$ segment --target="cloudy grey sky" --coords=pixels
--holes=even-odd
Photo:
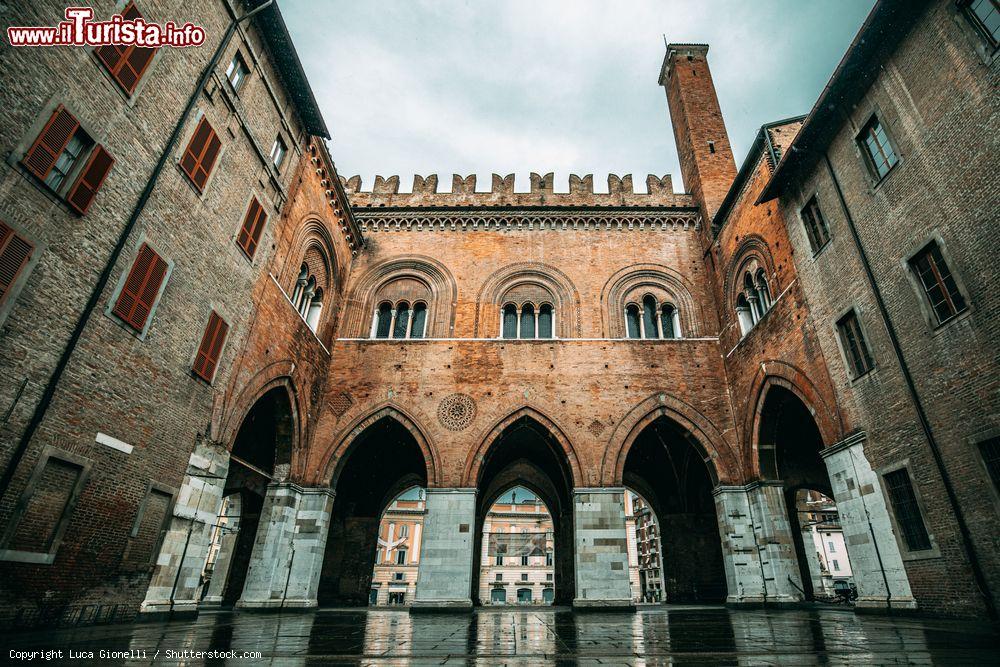
[[[451,188],[451,173],[478,174],[478,189],[489,189],[491,173],[517,173],[517,191],[527,191],[529,172],[556,172],[556,191],[567,191],[569,173],[595,174],[595,189],[606,191],[607,173],[633,173],[637,190],[643,190],[646,173],[673,174],[676,190],[682,186],[664,92],[656,83],[664,52],[664,34],[668,41],[710,43],[709,61],[738,163],[744,158],[757,128],[766,122],[808,112],[873,4],[873,0],[661,0],[657,1],[557,0],[444,1],[440,0],[352,1],[281,0],[282,10],[331,132],[333,156],[342,175],[362,174],[365,190],[370,189],[375,174],[401,176],[401,190],[410,191],[413,174],[439,173],[443,191]]]

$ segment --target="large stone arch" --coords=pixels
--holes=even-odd
[[[839,410],[824,399],[819,389],[804,372],[792,365],[782,361],[770,360],[760,364],[751,386],[748,399],[744,407],[742,426],[743,437],[747,445],[745,449],[750,459],[747,463],[752,475],[759,479],[763,478],[760,466],[759,443],[760,425],[766,397],[771,386],[779,386],[789,391],[800,399],[814,418],[825,448],[840,441],[845,433]]]
[[[329,483],[331,488],[336,488],[337,478],[348,458],[356,439],[370,426],[384,418],[394,419],[411,434],[423,454],[426,465],[428,486],[440,486],[440,457],[434,444],[426,434],[427,430],[420,426],[416,418],[395,403],[387,402],[367,412],[365,416],[359,417],[342,431],[334,441],[336,445],[325,453],[318,466],[321,471],[321,479]]]
[[[626,334],[624,321],[626,301],[633,291],[647,289],[663,293],[677,309],[681,324],[681,330],[684,337],[695,337],[704,335],[708,325],[708,315],[700,303],[693,298],[693,285],[677,271],[666,266],[655,264],[634,264],[619,270],[608,279],[602,288],[601,297],[602,336],[612,338],[624,338]]]
[[[215,425],[216,438],[231,450],[240,427],[252,408],[260,398],[273,389],[281,387],[287,392],[292,411],[293,427],[293,437],[291,447],[294,470],[295,454],[302,450],[302,444],[307,442],[307,425],[300,415],[308,413],[308,406],[301,402],[308,399],[298,391],[293,376],[295,363],[288,359],[273,362],[262,368],[248,381],[240,391],[230,394],[232,398],[223,405]]]
[[[551,265],[535,262],[524,262],[507,265],[496,271],[485,280],[476,297],[476,310],[473,337],[495,338],[499,335],[501,299],[506,292],[519,285],[535,285],[545,290],[552,297],[555,314],[555,335],[560,338],[580,337],[582,333],[579,292],[565,273]]]
[[[468,488],[477,487],[484,458],[492,445],[508,427],[525,417],[532,419],[543,427],[561,447],[571,472],[574,486],[585,486],[578,457],[570,441],[561,428],[550,418],[536,409],[528,406],[524,406],[510,413],[484,432],[474,441],[478,443],[475,449],[469,452],[463,469],[462,486]]]
[[[348,338],[367,338],[370,333],[373,314],[377,305],[378,292],[381,287],[395,280],[409,278],[423,284],[430,293],[427,306],[425,338],[447,338],[454,334],[455,309],[457,302],[457,283],[449,270],[440,262],[430,257],[418,255],[391,258],[374,266],[360,276],[353,286],[344,311],[344,320],[341,327],[341,336]]]
[[[711,421],[692,406],[665,392],[660,392],[649,397],[631,409],[619,422],[610,436],[601,467],[600,478],[602,486],[621,486],[626,457],[632,445],[645,428],[660,417],[666,417],[681,426],[690,436],[690,442],[702,455],[715,484],[739,481],[741,470],[739,459],[728,440]]]

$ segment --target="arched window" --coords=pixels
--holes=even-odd
[[[771,306],[771,296],[768,283],[763,269],[760,269],[757,274],[755,283],[756,289],[761,305],[761,313],[765,312],[769,310]]]
[[[553,338],[553,312],[551,304],[544,304],[539,308],[538,323],[538,338],[545,339]]]
[[[664,304],[660,310],[660,326],[663,338],[671,339],[680,337],[679,316],[676,308],[671,304]]]
[[[316,288],[315,292],[306,312],[305,317],[306,322],[310,329],[315,332],[317,329],[323,305],[323,292],[322,288]]]
[[[375,338],[388,338],[391,330],[392,312],[392,305],[388,302],[384,302],[379,305],[376,313],[375,332]]]
[[[402,301],[397,304],[395,315],[395,321],[393,327],[392,337],[396,339],[402,339],[407,337],[410,317],[410,308],[408,302]]]
[[[751,307],[744,293],[740,293],[736,302],[736,313],[742,336],[747,335],[754,325],[754,321]]]
[[[513,304],[508,304],[503,308],[502,327],[502,337],[506,339],[517,339],[518,317],[517,307]]]
[[[291,301],[298,311],[298,305],[299,303],[309,278],[309,268],[304,262],[301,267],[292,291]]]
[[[642,337],[647,339],[660,337],[657,329],[656,312],[656,299],[650,295],[643,297]]]
[[[427,305],[422,302],[414,304],[412,323],[411,327],[410,338],[423,338],[426,321],[427,309]]]
[[[636,305],[631,304],[626,307],[626,323],[627,337],[631,339],[637,339],[641,338],[639,309]]]
[[[535,312],[532,304],[528,303],[522,306],[519,331],[519,338],[524,339],[531,339],[536,338],[536,331]]]

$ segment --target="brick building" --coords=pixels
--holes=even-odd
[[[414,487],[404,492],[389,505],[382,517],[379,529],[375,564],[369,598],[369,605],[405,605],[411,602],[415,594],[417,570],[419,563],[424,511],[424,491],[419,487]]]
[[[515,485],[527,487],[549,509],[552,525],[554,602],[584,607],[632,607],[625,487],[642,495],[658,526],[664,600],[794,604],[815,595],[795,498],[804,489],[834,498],[862,607],[976,615],[990,610],[997,583],[998,371],[993,228],[997,223],[996,38],[990,3],[878,2],[809,115],[764,124],[737,170],[708,65],[706,44],[670,44],[660,72],[688,193],[675,193],[669,176],[650,175],[637,193],[631,175],[608,177],[608,193],[594,193],[593,177],[532,174],[526,192],[502,174],[480,189],[474,176],[453,176],[450,192],[440,192],[437,175],[414,177],[412,192],[400,192],[400,178],[340,179],[322,140],[327,134],[276,7],[241,25],[200,91],[195,84],[209,49],[154,54],[129,94],[98,54],[75,49],[16,51],[4,76],[6,161],[0,193],[4,265],[14,267],[0,297],[0,368],[10,412],[2,427],[8,484],[0,504],[2,607],[7,621],[40,617],[87,620],[97,604],[119,605],[123,615],[188,612],[216,602],[246,608],[368,603],[384,510],[406,488],[426,488],[412,608],[465,608],[487,602],[477,560],[491,506]],[[59,104],[84,128],[79,146],[91,170],[100,143],[116,161],[84,215],[74,214],[76,171],[47,187],[35,138],[67,123]],[[251,8],[219,0],[191,15],[220,40],[227,22]],[[218,524],[234,525],[225,576],[203,580]],[[20,10],[24,24],[55,22],[56,10],[46,4]],[[163,145],[170,165],[136,208]],[[191,90],[194,107],[173,144],[166,140]],[[137,291],[126,278],[141,253],[147,269]],[[183,11],[150,2],[149,14]]]

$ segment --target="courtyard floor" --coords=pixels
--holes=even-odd
[[[847,609],[785,610],[737,610],[705,606],[644,606],[635,613],[576,613],[560,608],[518,609],[483,609],[471,614],[412,615],[402,610],[330,610],[278,613],[203,612],[197,620],[94,627],[0,635],[5,660],[15,661],[9,651],[62,650],[62,659],[48,660],[48,664],[144,665],[148,664],[387,665],[649,665],[653,664],[744,665],[1000,664],[1000,637],[994,628],[973,622],[858,615]],[[238,655],[214,659],[182,651],[236,651]],[[102,658],[100,651],[131,652],[131,657]]]

